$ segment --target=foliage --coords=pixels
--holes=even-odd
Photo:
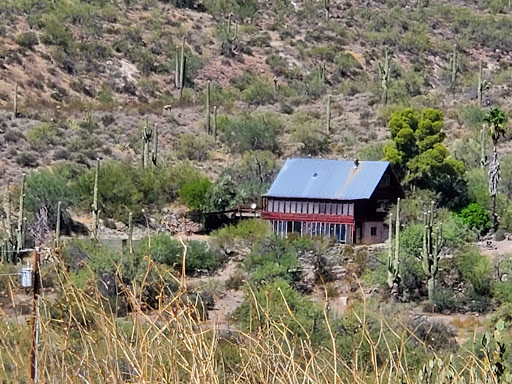
[[[471,229],[476,228],[481,234],[485,234],[489,230],[491,225],[490,221],[490,217],[488,213],[480,204],[476,203],[471,203],[460,212],[459,216],[462,220],[464,224],[468,226]]]
[[[29,152],[22,152],[17,155],[16,159],[16,163],[21,166],[24,167],[34,167],[38,165],[38,161],[36,156]]]
[[[31,49],[35,46],[39,44],[39,40],[36,33],[29,31],[30,32],[26,32],[19,34],[16,38],[16,43],[22,47],[27,49]]]
[[[442,131],[444,118],[443,113],[439,110],[428,108],[420,112],[410,108],[395,111],[391,116],[388,125],[393,141],[384,148],[386,159],[392,163],[399,177],[403,177],[407,185],[423,188],[430,188],[440,193],[444,204],[455,207],[466,202],[466,186],[462,177],[464,173],[464,166],[462,162],[452,158],[448,150],[442,143],[446,136]]]
[[[260,105],[271,104],[275,102],[275,98],[276,96],[274,88],[272,84],[264,82],[258,79],[254,79],[247,88],[242,91],[242,99],[250,105]]]
[[[260,241],[270,233],[269,225],[266,221],[258,219],[252,219],[248,220],[243,220],[235,225],[226,226],[218,230],[214,231],[211,235],[212,240],[221,248],[226,249],[235,247],[236,244],[243,243],[249,245],[249,247]]]
[[[213,139],[208,136],[203,135],[199,136],[190,134],[183,134],[178,139],[176,152],[179,159],[188,160],[196,160],[201,162],[206,160],[208,158],[209,152],[213,145]]]
[[[177,240],[172,238],[167,234],[158,234],[150,238],[151,246],[149,246],[148,238],[141,239],[136,245],[135,252],[140,258],[149,255],[157,262],[164,264],[180,270],[182,267],[184,249],[181,243]],[[211,273],[221,266],[222,260],[220,253],[208,245],[208,243],[201,241],[188,241],[187,245],[185,265],[187,273],[192,273],[198,270],[205,270]]]
[[[29,174],[26,179],[25,206],[29,214],[33,216],[37,213],[39,209],[44,207],[48,211],[49,224],[55,224],[57,215],[57,207],[59,200],[62,204],[62,209],[64,210],[69,207],[74,207],[78,201],[78,197],[69,185],[66,179],[58,173],[53,170],[40,170]]]
[[[51,144],[56,144],[56,140],[58,133],[54,125],[45,123],[43,123],[29,131],[26,136],[28,142],[33,149],[39,150]]]
[[[188,182],[181,186],[179,190],[179,196],[181,201],[187,205],[189,209],[193,210],[202,209],[208,206],[208,197],[210,192],[212,188],[212,184],[208,178],[204,178]]]
[[[277,136],[281,128],[281,122],[276,120],[268,115],[262,115],[252,116],[246,114],[238,118],[230,119],[220,139],[230,147],[232,151],[241,153],[252,150],[267,150],[275,153],[279,151],[279,146]]]
[[[481,254],[476,247],[466,246],[456,254],[456,264],[464,280],[472,285],[473,289],[478,295],[485,296],[490,296],[492,289],[492,280],[493,266],[487,257]]]
[[[310,127],[301,127],[294,132],[292,136],[294,140],[298,142],[303,144],[300,150],[304,155],[313,156],[318,156],[325,153],[329,152],[329,146],[330,142],[329,135],[323,133]]]
[[[244,263],[244,267],[250,277],[250,281],[254,283],[258,287],[264,284],[270,284],[277,280],[283,280],[289,283],[296,281],[300,278],[300,273],[296,273],[300,269],[300,264],[297,255],[296,249],[287,241],[274,237],[269,237],[264,239],[253,247],[252,251],[247,257]]]

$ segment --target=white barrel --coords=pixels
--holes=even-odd
[[[32,267],[23,267],[21,271],[21,283],[22,287],[28,288],[33,286],[33,271]]]

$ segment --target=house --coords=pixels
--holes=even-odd
[[[389,207],[397,202],[397,198],[404,196],[404,191],[387,161],[350,161],[294,158],[286,161],[267,193],[262,196],[262,208],[261,217],[269,221],[275,234],[286,238],[291,233],[314,236],[318,235],[335,238],[338,242],[350,244],[371,244],[383,242],[387,239],[388,232],[385,220]]]

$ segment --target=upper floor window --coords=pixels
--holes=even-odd
[[[384,174],[381,179],[379,183],[379,186],[382,187],[389,187],[390,185],[390,175],[388,174]]]

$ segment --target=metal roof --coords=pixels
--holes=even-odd
[[[389,162],[383,161],[360,161],[356,167],[354,161],[318,159],[310,159],[294,158],[286,161],[270,188],[265,196],[273,197],[308,198],[346,200],[369,199],[389,166]]]

